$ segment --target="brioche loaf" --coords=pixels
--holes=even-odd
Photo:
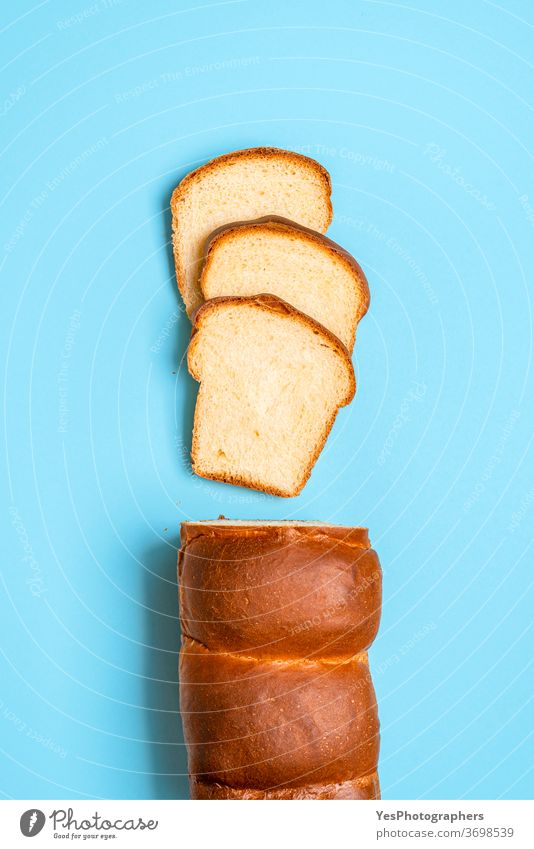
[[[335,336],[315,321],[275,296],[263,295],[251,298],[241,297],[216,298],[207,302],[197,311],[188,356],[189,372],[201,383],[196,404],[191,455],[193,470],[200,476],[260,490],[285,497],[295,496],[301,491],[332,427],[338,409],[351,401],[355,391],[354,370],[347,350]]]
[[[192,798],[219,799],[379,799],[377,768],[379,731],[375,697],[365,652],[377,632],[381,600],[381,570],[364,528],[345,528],[320,523],[218,522],[183,523],[179,559],[179,574],[182,644],[180,659],[180,702],[185,739],[188,749]]]
[[[281,217],[266,217],[253,221],[234,223],[218,229],[208,240],[206,256],[200,280],[200,287],[204,298],[232,295],[248,296],[268,293],[278,296],[331,330],[351,352],[354,345],[357,324],[369,307],[369,289],[364,273],[354,258],[336,243],[322,235]]]
[[[281,215],[322,233],[326,231],[332,219],[331,188],[328,172],[314,160],[293,152],[269,147],[261,147],[230,153],[216,158],[187,175],[176,188],[171,199],[173,230],[173,244],[178,285],[189,316],[201,304],[202,298],[198,280],[205,243],[210,234],[218,227],[240,219],[252,219],[267,215]]]

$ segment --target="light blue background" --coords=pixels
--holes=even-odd
[[[385,571],[382,629],[371,654],[382,723],[381,779],[385,798],[524,798],[533,794],[531,664],[533,477],[532,271],[534,266],[533,89],[533,9],[528,0],[453,2],[227,2],[55,1],[10,3],[3,11],[2,127],[1,358],[6,402],[4,407],[0,682],[1,792],[14,798],[186,798],[186,764],[177,711],[176,675],[178,636],[175,566],[179,522],[192,517],[313,518],[368,526]],[[172,188],[191,168],[224,151],[255,145],[276,145],[311,153],[332,172],[335,219],[329,234],[356,255],[371,281],[372,305],[357,334],[357,398],[340,416],[302,496],[288,501],[195,479],[187,464],[195,386],[182,362],[190,329],[176,292],[169,244],[168,202]]]

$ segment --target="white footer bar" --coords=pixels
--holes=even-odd
[[[343,846],[365,849],[376,846],[394,849],[438,849],[449,846],[534,848],[534,803],[526,801],[388,801],[381,802],[343,801],[252,802],[241,804],[218,801],[48,801],[0,801],[0,844],[6,847],[63,845],[67,842],[88,845],[167,847],[195,846],[201,849],[211,846],[221,849],[326,849]],[[32,836],[36,838],[36,844],[27,843]]]

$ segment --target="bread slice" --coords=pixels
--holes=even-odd
[[[363,271],[354,258],[335,242],[316,232],[281,217],[265,217],[254,221],[234,223],[220,228],[210,237],[200,280],[201,293],[206,299],[228,295],[255,295],[265,293],[276,295],[322,324],[336,335],[351,352],[354,345],[357,324],[369,307],[369,288]]]
[[[210,234],[218,227],[240,219],[252,219],[267,215],[281,215],[320,232],[325,232],[332,220],[331,187],[328,172],[314,160],[296,153],[274,148],[263,147],[233,152],[217,158],[192,172],[183,179],[172,195],[171,206],[173,225],[173,241],[177,280],[189,316],[203,301],[198,281],[205,244]]]
[[[348,351],[334,335],[312,319],[275,296],[263,295],[255,297],[223,297],[207,301],[195,314],[193,334],[188,353],[189,372],[201,383],[196,404],[192,448],[193,471],[200,476],[287,497],[298,495],[306,482],[330,431],[339,407],[349,404],[355,393],[355,376]]]

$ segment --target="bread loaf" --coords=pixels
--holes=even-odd
[[[377,769],[379,730],[375,697],[366,651],[377,632],[381,600],[381,569],[365,530],[317,523],[241,522],[224,521],[183,523],[179,559],[180,612],[183,638],[180,656],[180,702],[185,739],[188,749],[192,798],[221,799],[379,799]]]

